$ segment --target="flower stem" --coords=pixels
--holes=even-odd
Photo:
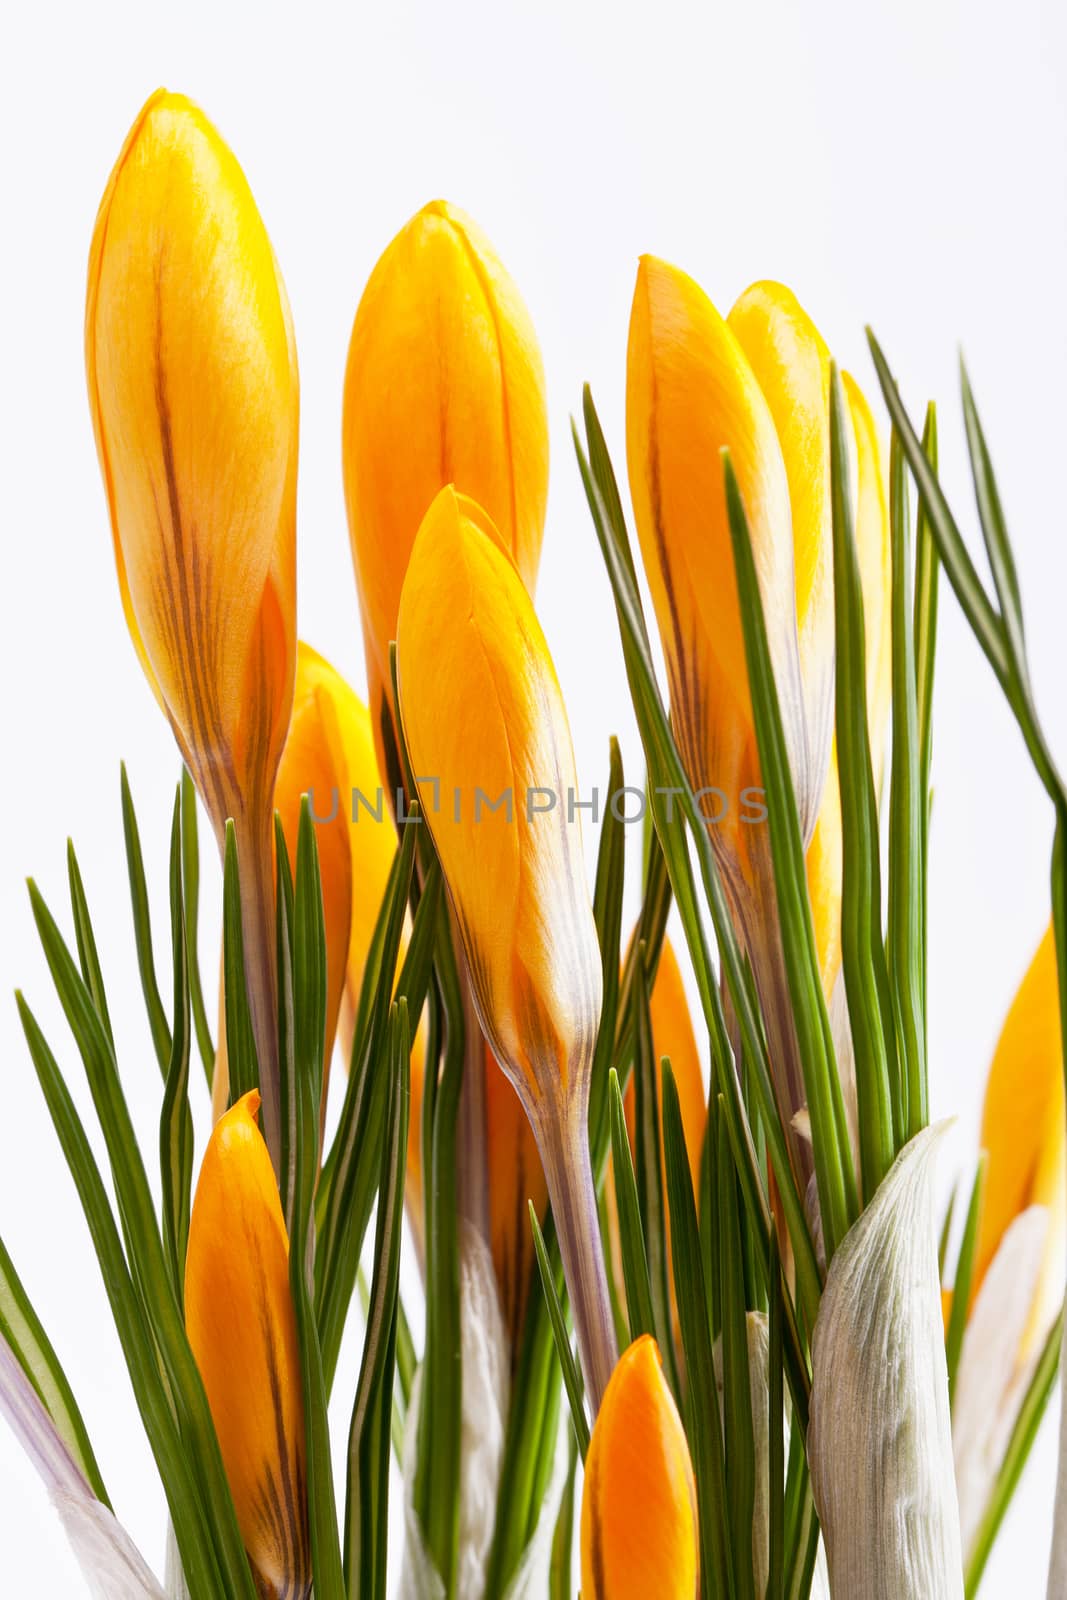
[[[582,1102],[565,1107],[561,1118],[550,1110],[533,1124],[541,1154],[577,1339],[582,1370],[593,1420],[618,1358],[588,1141],[586,1105]]]

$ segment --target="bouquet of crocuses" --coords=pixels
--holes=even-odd
[[[964,418],[992,587],[976,571],[938,482],[935,411],[917,435],[872,337],[892,441],[790,290],[757,282],[723,319],[694,280],[651,256],[639,264],[627,352],[626,453],[632,513],[667,674],[664,698],[621,491],[588,390],[573,443],[615,608],[645,765],[635,783],[612,740],[591,894],[566,708],[532,600],[548,498],[547,401],[537,341],[516,287],[471,219],[442,201],[420,210],[380,257],[355,315],[343,397],[343,474],[367,660],[368,704],[295,631],[298,366],[280,268],[239,164],[198,107],[161,91],[140,112],[107,185],[91,245],[86,318],[87,382],[124,610],[140,662],[185,763],[171,818],[169,954],[160,980],[137,817],[125,773],[121,798],[140,980],[161,1078],[158,1148],[139,1148],[125,1099],[105,970],[73,847],[66,932],[31,883],[32,911],[107,1149],[102,1174],[57,1059],[20,993],[25,1038],[86,1219],[170,1517],[163,1585],[120,1527],[59,1357],[0,1246],[0,1404],[45,1480],[94,1595],[229,1600],[371,1597],[572,1597],[588,1600],[952,1600],[975,1592],[1059,1370],[1067,1218],[1062,1019],[1067,1016],[1067,795],[1034,710],[1017,576],[985,439],[965,377]],[[995,1049],[977,1157],[946,1217],[934,1218],[935,1127],[928,1126],[926,913],[936,621],[942,567],[1010,704],[1056,813],[1050,923]],[[198,946],[200,810],[220,850],[223,908],[218,1016],[205,1003]],[[348,1319],[363,1328],[346,1438],[330,1437],[330,1403]],[[623,927],[624,829],[644,824],[638,923]],[[1048,1594],[1067,1596],[1067,1480],[1060,1489]],[[189,1103],[210,1093],[215,1127],[198,1155]],[[673,907],[684,934],[696,1018],[666,926]],[[412,1248],[425,1294],[405,1305],[399,1261]],[[388,1548],[389,1498],[402,1496],[402,1547]]]

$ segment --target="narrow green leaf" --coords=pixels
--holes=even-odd
[[[124,837],[134,924],[136,951],[141,984],[154,1046],[161,1072],[165,1076],[169,1065],[171,1050],[170,1030],[157,985],[146,879],[138,825],[126,768],[124,762],[121,766],[121,794]]]
[[[388,1041],[389,1098],[386,1123],[387,1137],[383,1140],[373,1272],[362,1359],[349,1433],[345,1529],[345,1570],[349,1596],[356,1600],[383,1600],[386,1593],[391,1401],[396,1357],[399,1271],[409,1100],[408,1078],[410,1043],[406,1003],[402,998],[390,1013]]]
[[[72,840],[68,839],[67,853],[70,896],[81,972],[109,1041],[114,1047],[113,1031],[109,1015],[101,967],[83,883]]]
[[[1027,661],[1021,595],[1017,573],[989,451],[978,413],[966,366],[961,355],[960,364],[960,379],[965,428],[981,528],[1000,607],[1000,617],[1009,650],[1017,671],[1025,676]]]
[[[715,973],[694,888],[689,850],[677,813],[684,816],[697,857],[730,995],[746,1051],[751,1053],[753,1075],[796,1263],[798,1290],[808,1328],[814,1324],[820,1292],[820,1271],[776,1109],[762,1023],[745,980],[744,966],[708,834],[679,758],[656,681],[639,593],[633,580],[633,565],[625,523],[618,511],[619,499],[591,394],[586,387],[583,406],[592,459],[602,463],[596,476],[583,450],[576,427],[572,427],[573,440],[594,525],[613,589],[628,678],[647,762],[656,829],[679,906],[712,1043],[712,1059],[739,1137],[745,1121]],[[759,1194],[757,1175],[746,1193],[770,1216],[766,1196]]]
[[[229,1078],[229,1105],[233,1104],[259,1085],[258,1061],[246,988],[242,913],[238,853],[234,824],[231,818],[226,825],[224,861],[223,916],[223,981],[227,1058]]]
[[[769,1487],[768,1580],[766,1600],[785,1600],[785,1430],[783,1368],[783,1291],[777,1236],[772,1235],[769,1281],[769,1349],[768,1362],[769,1448],[768,1455]]]
[[[671,1306],[667,1216],[665,1211],[660,1118],[657,1089],[657,1068],[652,1031],[648,980],[643,951],[639,951],[635,996],[637,1028],[634,1074],[635,1106],[636,1181],[654,1322],[653,1328],[666,1373],[676,1399],[681,1396],[674,1346]]]
[[[625,860],[625,826],[608,800],[609,804],[603,819],[597,862],[594,898],[594,914],[602,955],[602,1000],[600,1025],[591,1073],[589,1122],[592,1148],[596,1148],[606,1109],[607,1072],[612,1063],[620,996],[620,959]],[[624,782],[624,771],[618,741],[613,737],[610,742],[608,797],[621,792]]]
[[[1057,1381],[1063,1332],[1063,1314],[1062,1309],[1048,1335],[1017,1415],[986,1510],[968,1557],[965,1572],[965,1600],[972,1600],[977,1593],[994,1543],[1018,1485]]]
[[[556,1351],[570,1408],[574,1436],[583,1461],[587,1454],[590,1441],[589,1427],[585,1412],[584,1391],[571,1343],[565,1316],[557,1290],[551,1265],[534,1205],[529,1201],[529,1211],[538,1265],[551,1323]]]
[[[812,1142],[827,1262],[858,1213],[858,1200],[841,1087],[833,1050],[829,1018],[821,984],[807,886],[804,849],[746,512],[729,455],[724,453],[726,495],[754,719],[767,804],[778,911],[791,1002],[811,1120]]]
[[[986,593],[940,486],[936,472],[911,423],[883,354],[872,331],[868,328],[867,335],[882,393],[894,424],[899,432],[908,463],[921,495],[942,562],[966,616],[1002,687],[1009,692],[1011,674],[1010,659],[1003,625]]]
[[[153,1335],[128,1267],[123,1246],[98,1169],[83,1128],[57,1064],[23,996],[15,995],[29,1050],[56,1133],[82,1205],[141,1417],[163,1484],[186,1577],[194,1594],[215,1597],[225,1593],[208,1511],[190,1453],[181,1437],[160,1369]],[[255,1600],[249,1573],[247,1584],[237,1584],[233,1593]]]
[[[110,1046],[85,985],[33,880],[28,886],[34,917],[56,989],[82,1058],[95,1107],[105,1139],[121,1217],[138,1289],[164,1366],[182,1434],[206,1495],[214,1505],[212,1535],[221,1569],[235,1596],[252,1600],[251,1580],[204,1388],[188,1341],[164,1250],[144,1166]]]
[[[293,1156],[295,1198],[290,1236],[289,1274],[300,1350],[307,1462],[307,1494],[316,1600],[342,1600],[346,1594],[337,1518],[322,1354],[310,1288],[314,1199],[319,1166],[320,1095],[325,1024],[325,934],[315,833],[305,796],[302,804],[298,843],[293,924],[293,1067],[295,1079],[296,1120]],[[280,917],[288,914],[284,896],[278,896]]]
[[[655,1329],[648,1266],[646,1257],[637,1187],[632,1161],[618,1074],[612,1069],[609,1076],[609,1108],[613,1170],[620,1242],[628,1315],[629,1343],[644,1334],[655,1334]]]
[[[274,812],[276,886],[275,903],[276,924],[277,1020],[280,1126],[279,1190],[287,1231],[291,1233],[297,1200],[295,1151],[298,1134],[298,1076],[296,1064],[296,1036],[294,952],[296,910],[295,889],[289,855],[280,815]]]
[[[573,1550],[575,1483],[577,1460],[577,1449],[573,1438],[569,1440],[568,1466],[553,1535],[549,1573],[549,1600],[573,1600]]]
[[[163,1240],[170,1267],[175,1294],[180,1305],[184,1303],[184,1275],[190,1216],[193,1157],[193,1126],[188,1100],[190,1053],[190,998],[187,977],[187,955],[182,884],[180,790],[176,796],[173,816],[170,870],[172,953],[174,978],[172,1051],[166,1078],[160,1121],[160,1165],[163,1202]]]
[[[428,1188],[434,1199],[427,1211],[425,1348],[416,1441],[413,1501],[433,1564],[448,1593],[453,1592],[458,1568],[459,1514],[462,1426],[462,1376],[456,1152],[457,1122],[465,1061],[465,1013],[446,911],[442,903],[438,911],[436,947],[437,1001],[443,1014],[444,1062],[435,1097]]]
[[[918,508],[913,632],[915,641],[916,700],[919,756],[919,790],[921,802],[921,900],[922,936],[920,941],[921,983],[923,1015],[927,1015],[927,947],[930,813],[932,804],[931,776],[933,712],[937,627],[939,558],[924,499],[920,495]],[[931,401],[927,409],[922,442],[923,449],[936,475],[938,455],[936,409]]]
[[[185,908],[188,971],[192,1013],[199,1052],[209,1088],[213,1085],[215,1050],[202,989],[198,950],[199,904],[199,848],[196,792],[189,770],[183,767],[181,781],[181,813],[183,896]]]
[[[60,1361],[20,1280],[4,1244],[0,1238],[0,1335],[10,1347],[47,1409],[60,1434],[97,1497],[104,1505],[111,1506],[83,1419]]]
[[[836,664],[836,733],[841,802],[843,865],[841,921],[842,962],[855,1058],[863,1197],[868,1203],[891,1164],[895,1153],[894,1114],[899,1097],[899,1081],[881,924],[881,881],[878,813],[870,749],[866,695],[866,651],[861,581],[855,537],[847,447],[849,432],[846,403],[836,367],[832,367],[830,401]],[[837,1232],[833,1246],[844,1236]]]
[[[677,1090],[669,1065],[665,1064],[663,1074],[664,1147],[667,1177],[675,1289],[687,1377],[686,1420],[696,1483],[703,1580],[706,1595],[732,1600],[737,1594],[726,1494],[723,1435],[706,1302],[697,1214]]]
[[[970,1197],[957,1264],[952,1304],[946,1336],[946,1358],[948,1373],[950,1404],[954,1400],[956,1384],[966,1325],[971,1303],[971,1294],[988,1164],[987,1154],[983,1151],[980,1155]]]
[[[717,1167],[722,1306],[722,1335],[723,1419],[728,1517],[730,1529],[742,1530],[753,1527],[755,1499],[755,1445],[752,1410],[752,1391],[749,1367],[747,1316],[736,1181],[723,1108],[719,1102]],[[752,1540],[741,1537],[734,1543],[734,1567],[737,1593],[741,1600],[755,1600]]]
[[[892,436],[890,474],[892,685],[892,742],[889,831],[889,882],[887,940],[890,986],[899,1050],[899,1071],[907,1117],[897,1131],[896,1149],[900,1148],[928,1123],[928,1102],[924,988],[925,952],[924,825],[927,801],[921,787],[921,756],[916,682],[908,488],[900,436],[895,429]]]
[[[959,1191],[958,1179],[953,1185],[946,1208],[939,1237],[938,1250],[938,1261],[939,1273],[943,1279],[955,1208]]]

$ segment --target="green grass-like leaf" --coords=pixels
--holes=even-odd
[[[535,1208],[530,1201],[529,1211],[538,1266],[551,1324],[556,1353],[570,1407],[574,1436],[583,1461],[586,1457],[590,1441],[589,1427],[585,1412],[584,1393],[553,1271]]]
[[[698,1517],[704,1590],[707,1595],[732,1599],[737,1595],[733,1546],[726,1495],[723,1435],[708,1319],[695,1200],[677,1090],[669,1064],[665,1063],[663,1073],[664,1146],[669,1204],[675,1291],[685,1362],[687,1385],[686,1420],[697,1490]]]
[[[223,981],[227,1061],[229,1077],[229,1104],[233,1105],[246,1094],[259,1087],[258,1060],[246,987],[243,926],[238,851],[234,823],[230,819],[226,825],[224,857],[223,902]]]
[[[121,794],[124,838],[133,915],[136,951],[141,984],[153,1042],[161,1073],[165,1076],[168,1070],[172,1044],[169,1025],[159,992],[155,968],[148,894],[139,829],[126,767],[124,762],[120,770]]]
[[[199,845],[196,791],[189,770],[183,767],[181,781],[182,868],[187,948],[187,963],[192,1013],[198,1047],[209,1089],[213,1083],[215,1050],[203,995],[198,952],[199,902]]]
[[[159,1134],[161,1179],[163,1199],[163,1243],[170,1265],[175,1294],[180,1304],[184,1304],[184,1276],[190,1217],[193,1156],[193,1126],[188,1100],[190,1053],[190,999],[188,983],[182,866],[182,844],[179,790],[176,796],[173,816],[170,867],[172,954],[174,980],[172,1049],[165,1083]]]
[[[975,1179],[971,1191],[957,1263],[952,1305],[946,1336],[946,1351],[950,1404],[954,1401],[956,1384],[967,1320],[969,1315],[978,1237],[980,1228],[988,1163],[987,1153],[982,1152],[979,1158]]]
[[[655,1324],[637,1186],[630,1149],[622,1097],[617,1074],[612,1068],[609,1079],[609,1110],[612,1150],[613,1173],[628,1318],[629,1341],[633,1342],[643,1334],[655,1335]]]
[[[410,1039],[406,1001],[402,998],[390,1011],[388,1042],[389,1101],[382,1151],[373,1271],[362,1358],[349,1432],[345,1528],[345,1570],[350,1600],[383,1600],[386,1592],[391,1405],[396,1359],[399,1300],[398,1290],[409,1107],[409,1071]]]

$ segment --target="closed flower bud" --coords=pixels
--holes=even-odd
[[[240,863],[247,981],[259,1061],[266,1134],[276,1161],[280,1150],[271,825],[271,799],[290,714],[295,662],[295,514],[298,418],[296,354],[287,299],[269,239],[239,164],[202,112],[183,97],[160,91],[148,101],[130,132],[101,203],[91,248],[86,309],[86,360],[91,411],[110,515],[122,602],[136,652],[174,733],[222,845],[227,818],[235,822]]]
[[[269,800],[289,718],[295,658],[295,506],[298,406],[296,356],[286,295],[267,234],[240,165],[203,113],[184,97],[160,91],[149,100],[127,138],[100,207],[91,248],[86,315],[86,358],[91,411],[108,501],[124,612],[143,668],[169,720],[215,827]]]
[[[581,1571],[583,1600],[689,1600],[700,1593],[695,1486],[686,1435],[664,1375],[656,1342],[646,1335],[630,1346],[619,1360],[605,1394],[587,1452],[581,1512]]]
[[[555,670],[523,580],[487,514],[476,503],[448,487],[437,496],[419,531],[401,598],[397,645],[400,707],[411,765],[455,913],[477,1011],[487,1039],[518,1093],[537,1137],[559,1234],[589,1390],[595,1406],[614,1362],[614,1342],[590,1166],[586,1123],[591,1064],[600,1014],[601,962],[581,848],[580,821],[569,803],[577,787],[569,727]]]
[[[362,610],[372,717],[379,740],[382,695],[391,700],[388,650],[396,632],[401,590],[416,533],[436,493],[451,482],[486,508],[531,592],[537,573],[547,497],[548,435],[542,362],[533,327],[518,291],[486,238],[466,214],[440,200],[421,208],[395,238],[375,266],[357,310],[350,343],[344,393],[343,464],[350,535]]]
[[[185,1283],[186,1326],[212,1413],[241,1533],[251,1562],[259,1593],[271,1600],[309,1596],[312,1586],[307,1520],[304,1419],[297,1331],[289,1283],[288,1243],[276,1179],[256,1119],[260,1096],[253,1091],[236,1103],[215,1126],[204,1155],[191,1216]]]
[[[672,721],[679,752],[707,823],[732,910],[751,963],[768,1037],[779,1112],[788,1133],[798,1180],[806,1186],[812,1158],[795,1131],[794,1118],[807,1101],[782,951],[766,810],[756,822],[744,802],[762,783],[725,493],[722,451],[729,450],[746,511],[802,834],[808,844],[815,829],[830,757],[834,703],[834,634],[829,399],[831,361],[825,342],[790,290],[764,281],[745,291],[725,321],[693,279],[663,262],[646,256],[639,267],[630,324],[627,382],[627,457],[635,518],[667,664]],[[840,854],[830,817],[817,851],[834,863]],[[839,957],[827,935],[824,968],[830,969]],[[847,440],[855,478],[856,441]]]

